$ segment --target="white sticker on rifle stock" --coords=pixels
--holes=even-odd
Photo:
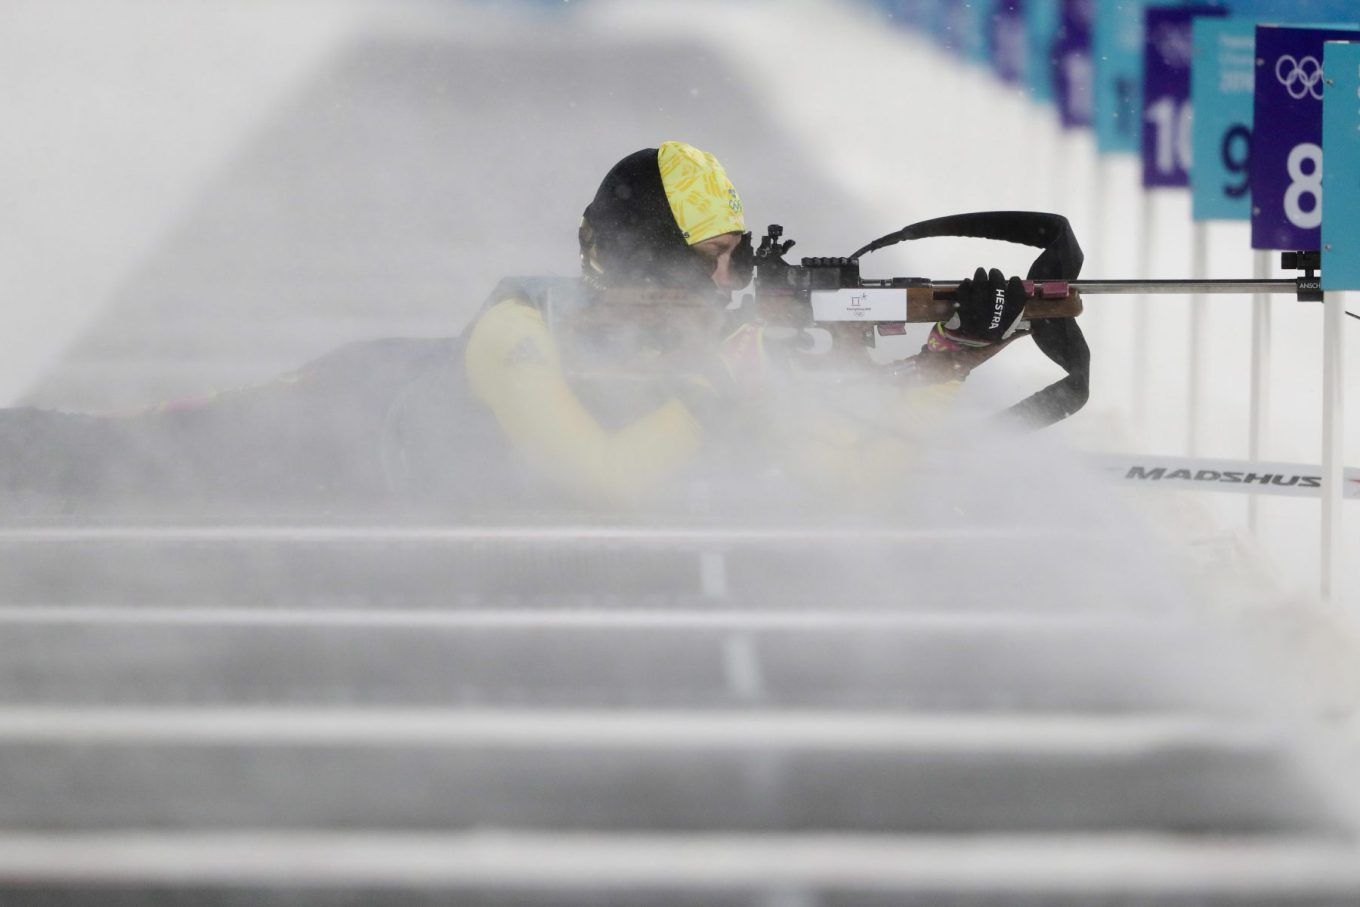
[[[814,321],[825,322],[905,322],[907,314],[907,291],[903,289],[874,288],[870,289],[845,289],[833,291],[815,291],[811,293],[811,302]]]

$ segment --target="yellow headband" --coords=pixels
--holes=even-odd
[[[658,160],[662,181],[672,213],[688,244],[692,245],[725,233],[746,231],[741,200],[721,165],[714,156],[682,142],[666,142],[660,146]]]

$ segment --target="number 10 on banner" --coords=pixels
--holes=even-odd
[[[1145,112],[1145,126],[1152,137],[1154,179],[1159,182],[1152,182],[1145,177],[1144,185],[1162,185],[1164,179],[1178,179],[1177,185],[1186,185],[1193,158],[1192,137],[1193,109],[1189,99],[1178,100],[1168,96],[1163,96],[1147,106]]]
[[[1191,6],[1171,8],[1151,7],[1145,11],[1144,92],[1142,154],[1144,187],[1184,187],[1188,185],[1193,155],[1193,107],[1191,101],[1191,65],[1194,55],[1192,28],[1194,19],[1199,16],[1222,16],[1226,12],[1220,8]]]
[[[1252,198],[1252,248],[1260,249],[1320,250],[1323,219],[1323,197],[1322,100],[1324,92],[1322,61],[1325,41],[1360,37],[1360,29],[1328,29],[1258,26],[1256,33],[1256,71],[1253,115],[1257,127],[1251,152],[1250,175]]]

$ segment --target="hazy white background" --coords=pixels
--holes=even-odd
[[[1059,133],[1051,113],[885,22],[859,4],[819,2],[565,3],[543,22],[542,4],[471,3],[461,26],[457,4],[290,0],[263,3],[63,0],[10,0],[0,6],[0,69],[5,127],[0,133],[0,403],[17,400],[127,279],[252,130],[330,56],[373,29],[575,27],[635,35],[662,33],[708,41],[743,67],[778,119],[823,163],[849,200],[879,214],[834,255],[913,220],[960,211],[994,208],[1047,208],[1070,216],[1087,250],[1086,277],[1134,277],[1143,200],[1132,157],[1098,163],[1087,136]],[[1102,450],[1177,453],[1185,451],[1188,303],[1172,296],[1140,304],[1126,298],[1090,299],[1084,324],[1094,352],[1093,399],[1060,433],[1074,445]],[[1308,599],[1317,587],[1318,502],[1265,497],[1259,547],[1244,537],[1245,497],[1173,494],[1145,504],[1168,532],[1193,542],[1216,541],[1246,549],[1241,568],[1273,577],[1273,597]],[[1319,461],[1321,308],[1281,298],[1276,304],[1270,460]],[[1246,455],[1249,303],[1245,298],[1213,299],[1204,358],[1209,378],[1205,456]],[[1188,277],[1190,220],[1187,194],[1167,191],[1152,199],[1155,276]],[[1055,368],[1030,347],[1009,352],[970,381],[970,394],[1012,398],[1056,379]],[[1019,270],[1029,257],[1022,251],[965,249],[939,242],[912,252],[911,261],[924,276],[955,279],[983,263]],[[1245,225],[1213,225],[1211,277],[1250,276],[1251,260]],[[1152,371],[1135,377],[1130,346],[1135,318],[1151,319]],[[1360,465],[1360,418],[1350,418],[1346,438],[1347,463]],[[1360,551],[1360,507],[1348,506],[1347,551]],[[1360,557],[1348,569],[1348,606],[1360,611]],[[1135,393],[1148,395],[1146,425],[1131,422]],[[1360,399],[1360,370],[1351,363],[1348,397]],[[781,218],[778,211],[750,211],[753,227]]]

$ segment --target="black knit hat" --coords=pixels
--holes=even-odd
[[[598,288],[639,285],[712,291],[712,265],[691,249],[671,210],[659,168],[657,148],[647,148],[628,155],[610,169],[584,213],[579,235],[583,275],[590,284]]]

